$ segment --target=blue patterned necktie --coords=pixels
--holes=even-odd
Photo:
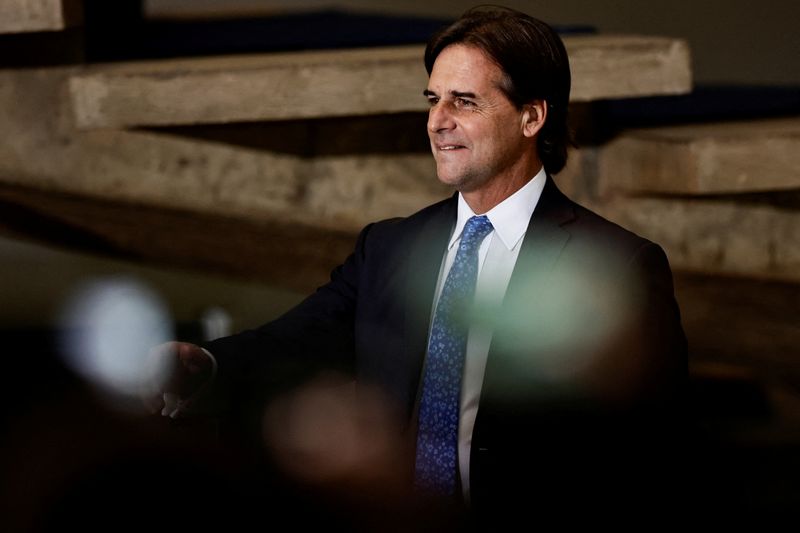
[[[433,319],[423,380],[419,412],[415,474],[415,483],[418,488],[431,494],[450,495],[455,493],[458,440],[459,407],[462,375],[469,327],[466,315],[473,300],[478,268],[478,250],[481,242],[493,228],[487,216],[473,216],[466,223],[455,259],[444,284]]]

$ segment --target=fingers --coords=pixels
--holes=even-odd
[[[151,414],[156,414],[162,411],[165,406],[162,393],[158,393],[154,394],[144,390],[140,395],[140,399],[146,411]]]
[[[142,383],[140,393],[140,399],[145,408],[152,414],[156,414],[164,408],[164,402],[163,395],[168,386],[170,375],[177,359],[177,343],[169,342],[151,348],[146,357],[144,365]]]
[[[177,367],[173,375],[170,392],[175,392],[182,398],[187,398],[197,393],[203,385],[211,379],[213,364],[208,354],[201,347],[188,343],[177,343],[176,349],[177,361]]]
[[[206,352],[201,348],[193,344],[173,341],[159,345],[151,349],[146,359],[144,384],[140,396],[145,407],[151,413],[160,413],[174,418],[178,415],[181,408],[187,405],[187,399],[194,395],[211,379],[213,364]]]

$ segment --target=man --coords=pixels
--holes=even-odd
[[[660,248],[573,203],[559,192],[550,176],[564,168],[570,138],[567,123],[570,77],[567,54],[559,37],[545,23],[510,9],[475,9],[432,38],[424,55],[430,81],[424,93],[430,103],[428,133],[440,180],[456,188],[456,195],[405,218],[378,222],[362,230],[352,255],[332,273],[331,281],[283,317],[260,328],[209,343],[203,351],[193,345],[173,344],[157,353],[181,361],[169,388],[190,397],[217,364],[215,384],[234,392],[247,383],[250,389],[287,382],[287,375],[305,376],[312,363],[352,373],[359,384],[380,387],[396,414],[396,435],[414,443],[415,457],[408,467],[419,492],[463,499],[478,509],[522,509],[534,499],[540,511],[555,503],[601,498],[611,476],[626,480],[628,497],[643,489],[638,473],[652,468],[651,461],[628,468],[619,461],[662,451],[668,421],[686,374],[686,348],[667,259]]]

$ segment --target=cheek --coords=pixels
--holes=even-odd
[[[502,123],[498,123],[494,125],[494,129],[492,133],[492,139],[497,144],[501,144],[508,149],[512,150],[517,146],[524,144],[527,138],[524,135],[522,126],[515,121],[512,117]]]

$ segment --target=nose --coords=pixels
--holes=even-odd
[[[443,101],[439,101],[429,109],[429,115],[427,124],[429,132],[434,133],[453,129],[455,125],[451,111],[449,108],[447,103]]]

